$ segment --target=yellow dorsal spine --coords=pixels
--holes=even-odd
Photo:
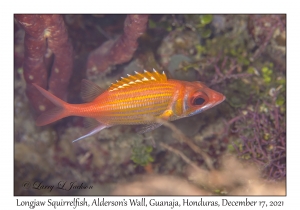
[[[114,91],[128,87],[130,87],[134,85],[138,85],[144,83],[150,83],[167,81],[167,78],[164,72],[160,73],[153,69],[153,72],[149,72],[145,70],[144,69],[144,73],[135,72],[135,75],[133,76],[128,74],[128,77],[124,78],[122,76],[120,81],[118,81],[118,80],[109,87],[108,91]]]

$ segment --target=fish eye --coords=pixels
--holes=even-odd
[[[196,106],[201,105],[205,103],[205,99],[202,97],[201,96],[194,98],[194,100],[192,102],[193,105],[198,105]]]

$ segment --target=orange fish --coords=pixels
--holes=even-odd
[[[87,133],[73,142],[77,141],[92,135],[106,128],[116,125],[128,125],[145,124],[140,131],[140,133],[148,132],[157,128],[162,125],[156,122],[154,117],[171,121],[201,113],[205,110],[209,109],[225,100],[225,96],[209,88],[199,81],[191,82],[167,79],[165,73],[159,73],[153,69],[153,72],[144,71],[144,73],[135,72],[134,76],[129,75],[113,84],[104,93],[100,87],[88,80],[82,80],[82,84],[81,97],[88,103],[80,104],[70,104],[63,101],[37,85],[33,84],[44,96],[58,107],[41,114],[36,121],[36,125],[41,126],[48,124],[68,116],[79,116],[92,118],[96,119],[97,123],[89,129]]]

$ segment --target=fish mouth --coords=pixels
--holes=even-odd
[[[220,96],[218,96],[218,100],[214,103],[213,103],[211,107],[215,106],[223,102],[226,98],[225,96],[220,94]]]
[[[226,98],[223,94],[223,99],[222,97],[221,102],[220,100],[218,104],[222,103],[225,99],[226,101]]]
[[[219,99],[215,102],[210,104],[210,106],[206,108],[211,108],[223,102],[226,98],[224,95],[221,95]]]

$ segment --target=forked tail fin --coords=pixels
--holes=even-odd
[[[67,109],[67,105],[71,105],[67,103],[55,96],[53,94],[37,85],[38,84],[33,83],[34,86],[48,99],[54,104],[56,105],[56,107],[50,110],[43,113],[37,118],[36,123],[37,126],[41,126],[46,125],[61,119],[70,115]]]

